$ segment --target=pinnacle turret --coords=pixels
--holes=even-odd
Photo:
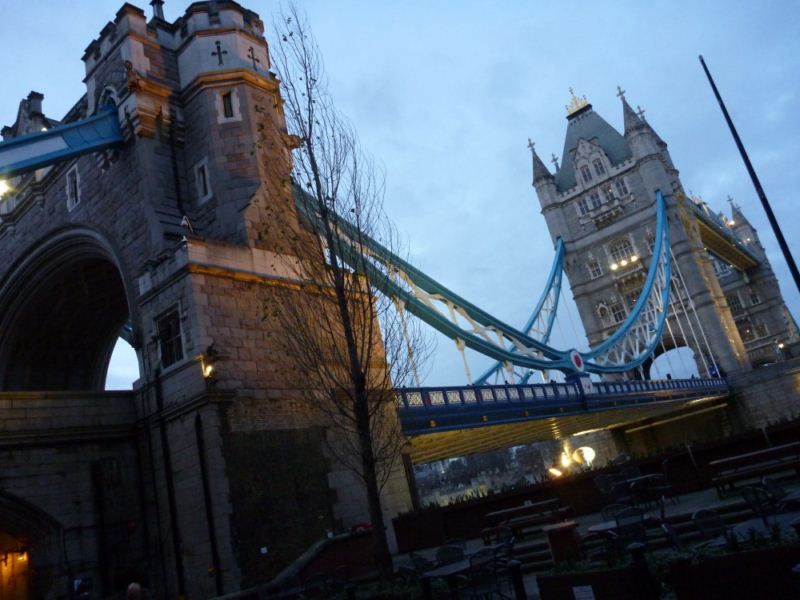
[[[533,180],[534,184],[544,179],[553,179],[553,175],[549,171],[538,155],[535,150],[535,145],[529,138],[528,142],[528,146],[531,151],[533,166]]]

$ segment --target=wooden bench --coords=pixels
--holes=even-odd
[[[724,497],[724,492],[736,489],[734,483],[738,481],[757,478],[772,473],[793,469],[800,472],[800,441],[772,447],[766,449],[716,460],[709,463],[712,475],[711,481],[716,488],[720,497]]]
[[[525,533],[532,533],[527,530],[537,525],[545,526],[559,522],[566,518],[571,512],[571,508],[562,506],[558,497],[548,500],[505,509],[486,514],[486,520],[492,525],[482,530],[482,538],[485,543],[492,543],[496,538],[499,530],[503,527],[509,527],[516,539],[521,539]]]

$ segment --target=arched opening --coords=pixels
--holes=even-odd
[[[63,561],[62,549],[59,544],[62,527],[57,521],[35,506],[10,493],[0,490],[0,597],[4,600],[28,600],[35,597],[45,597],[51,590],[54,575],[58,572]]]
[[[693,377],[699,377],[700,375],[692,348],[685,346],[679,346],[661,353],[657,355],[650,365],[648,373],[650,379],[687,379]]]
[[[122,336],[117,339],[108,364],[105,382],[104,389],[109,390],[128,390],[132,389],[134,383],[139,377],[139,368],[137,356],[131,344]]]
[[[94,239],[67,235],[32,254],[5,281],[0,294],[0,389],[38,391],[65,390],[101,390],[105,388],[110,359],[120,336],[133,340],[125,285],[119,271],[109,252]]]

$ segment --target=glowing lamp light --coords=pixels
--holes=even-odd
[[[620,265],[624,267],[624,265],[625,267],[628,263],[627,259],[623,259],[620,261]]]
[[[11,191],[11,187],[6,180],[0,179],[0,196],[2,196]]]
[[[612,263],[610,266],[610,268],[612,271],[616,271],[619,267],[620,266],[616,263]]]
[[[630,262],[633,263],[639,260],[637,255],[632,255],[630,258]]]
[[[728,223],[730,227],[735,226],[736,222],[734,220],[732,220]]]
[[[584,464],[591,465],[597,455],[593,448],[587,446],[583,446],[578,448],[574,451],[572,456],[573,460],[579,464]]]
[[[570,457],[569,456],[566,452],[563,452],[560,458],[561,465],[566,468],[570,465],[571,461]]]
[[[777,346],[779,349],[783,349],[785,346],[786,345],[782,342],[779,342]]]
[[[41,131],[44,132],[48,131],[47,127],[43,127],[42,126]]]
[[[550,467],[548,470],[549,473],[555,477],[560,477],[563,475],[562,471],[561,471],[555,467]]]
[[[207,379],[211,377],[213,375],[214,371],[214,366],[210,364],[205,364],[203,367],[203,376]]]

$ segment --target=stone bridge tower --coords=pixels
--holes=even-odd
[[[691,347],[700,374],[731,373],[750,368],[750,361],[734,313],[738,312],[720,287],[720,265],[727,265],[761,288],[766,276],[775,283],[767,260],[754,235],[746,235],[744,222],[734,227],[710,211],[701,201],[687,198],[665,143],[642,115],[632,109],[620,89],[625,133],[620,134],[583,99],[573,98],[567,109],[567,131],[561,163],[552,175],[533,149],[533,183],[552,237],[561,236],[566,246],[565,268],[590,345],[596,345],[613,332],[626,317],[639,296],[649,264],[655,227],[654,192],[660,189],[667,200],[673,263],[670,316],[660,352],[681,346]],[[778,339],[797,335],[788,325],[784,302],[768,284],[753,297],[768,293],[776,315],[771,334]]]
[[[208,598],[266,580],[326,532],[368,520],[366,504],[353,476],[339,468],[324,448],[325,424],[315,420],[288,376],[287,360],[271,336],[279,325],[263,318],[265,304],[290,301],[297,287],[284,269],[268,221],[273,211],[295,215],[290,186],[273,185],[275,176],[288,182],[291,160],[277,81],[269,70],[270,60],[260,17],[232,1],[194,2],[175,23],[165,21],[155,0],[156,16],[148,21],[143,10],[126,3],[84,52],[86,93],[61,121],[44,117],[41,94],[33,93],[21,103],[16,122],[2,131],[5,139],[90,116],[109,101],[116,105],[125,140],[120,149],[82,156],[16,178],[0,203],[0,546],[29,551],[36,575],[30,582],[38,598],[66,597],[76,580],[98,598],[118,592],[133,579],[147,578],[156,597]],[[133,392],[102,392],[109,359],[118,336],[126,337],[136,351],[141,372]],[[385,487],[387,517],[409,507],[405,481],[400,475]]]

